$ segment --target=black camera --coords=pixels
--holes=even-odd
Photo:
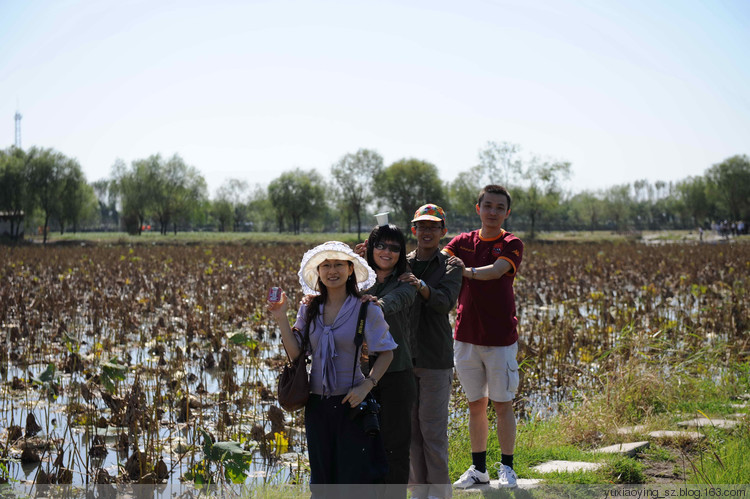
[[[349,416],[351,420],[359,419],[364,431],[367,435],[374,436],[380,433],[380,429],[378,415],[380,406],[372,396],[369,396],[358,405],[350,409]]]

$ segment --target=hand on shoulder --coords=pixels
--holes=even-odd
[[[372,295],[366,294],[364,294],[360,299],[361,303],[368,302],[374,302],[379,305],[377,297]]]
[[[367,246],[367,241],[365,241],[356,245],[355,244],[354,252],[359,256],[363,258],[366,258]]]
[[[464,262],[459,257],[455,256],[451,256],[447,259],[446,263],[449,265],[452,265],[460,267],[463,269],[465,266]]]

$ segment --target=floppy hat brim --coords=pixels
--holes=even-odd
[[[359,290],[367,289],[373,286],[376,280],[376,274],[363,258],[355,253],[344,243],[336,241],[329,241],[307,251],[303,256],[298,274],[300,283],[305,294],[316,295],[320,293],[318,286],[318,267],[324,260],[344,260],[353,262],[355,276]]]

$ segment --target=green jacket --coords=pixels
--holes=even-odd
[[[438,250],[428,263],[422,275],[414,274],[430,287],[430,297],[426,300],[419,293],[411,308],[411,352],[415,367],[434,369],[447,369],[453,367],[453,334],[448,314],[456,304],[462,283],[462,267],[447,264],[446,260],[450,257]],[[416,250],[407,255],[407,261],[413,269],[416,262]]]
[[[383,283],[378,283],[362,293],[378,297],[378,303],[382,309],[391,334],[398,346],[394,352],[394,357],[386,372],[395,372],[412,368],[412,356],[409,345],[411,329],[409,314],[410,308],[414,301],[416,293],[416,288],[406,283],[399,282],[395,271],[387,277]]]

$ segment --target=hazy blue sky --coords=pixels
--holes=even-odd
[[[444,180],[451,180],[478,162],[478,151],[488,140],[517,142],[525,152],[572,162],[571,190],[598,189],[639,179],[671,181],[699,174],[731,155],[750,153],[750,2],[674,0],[583,1],[485,0],[372,1],[92,0],[0,0],[0,148],[14,143],[13,113],[22,111],[22,145],[51,147],[79,160],[89,181],[107,177],[116,157],[128,162],[157,153],[181,156],[205,175],[211,193],[229,177],[265,184],[292,167],[315,168],[325,175],[340,156],[363,147],[378,150],[387,164],[408,156],[436,163]]]

